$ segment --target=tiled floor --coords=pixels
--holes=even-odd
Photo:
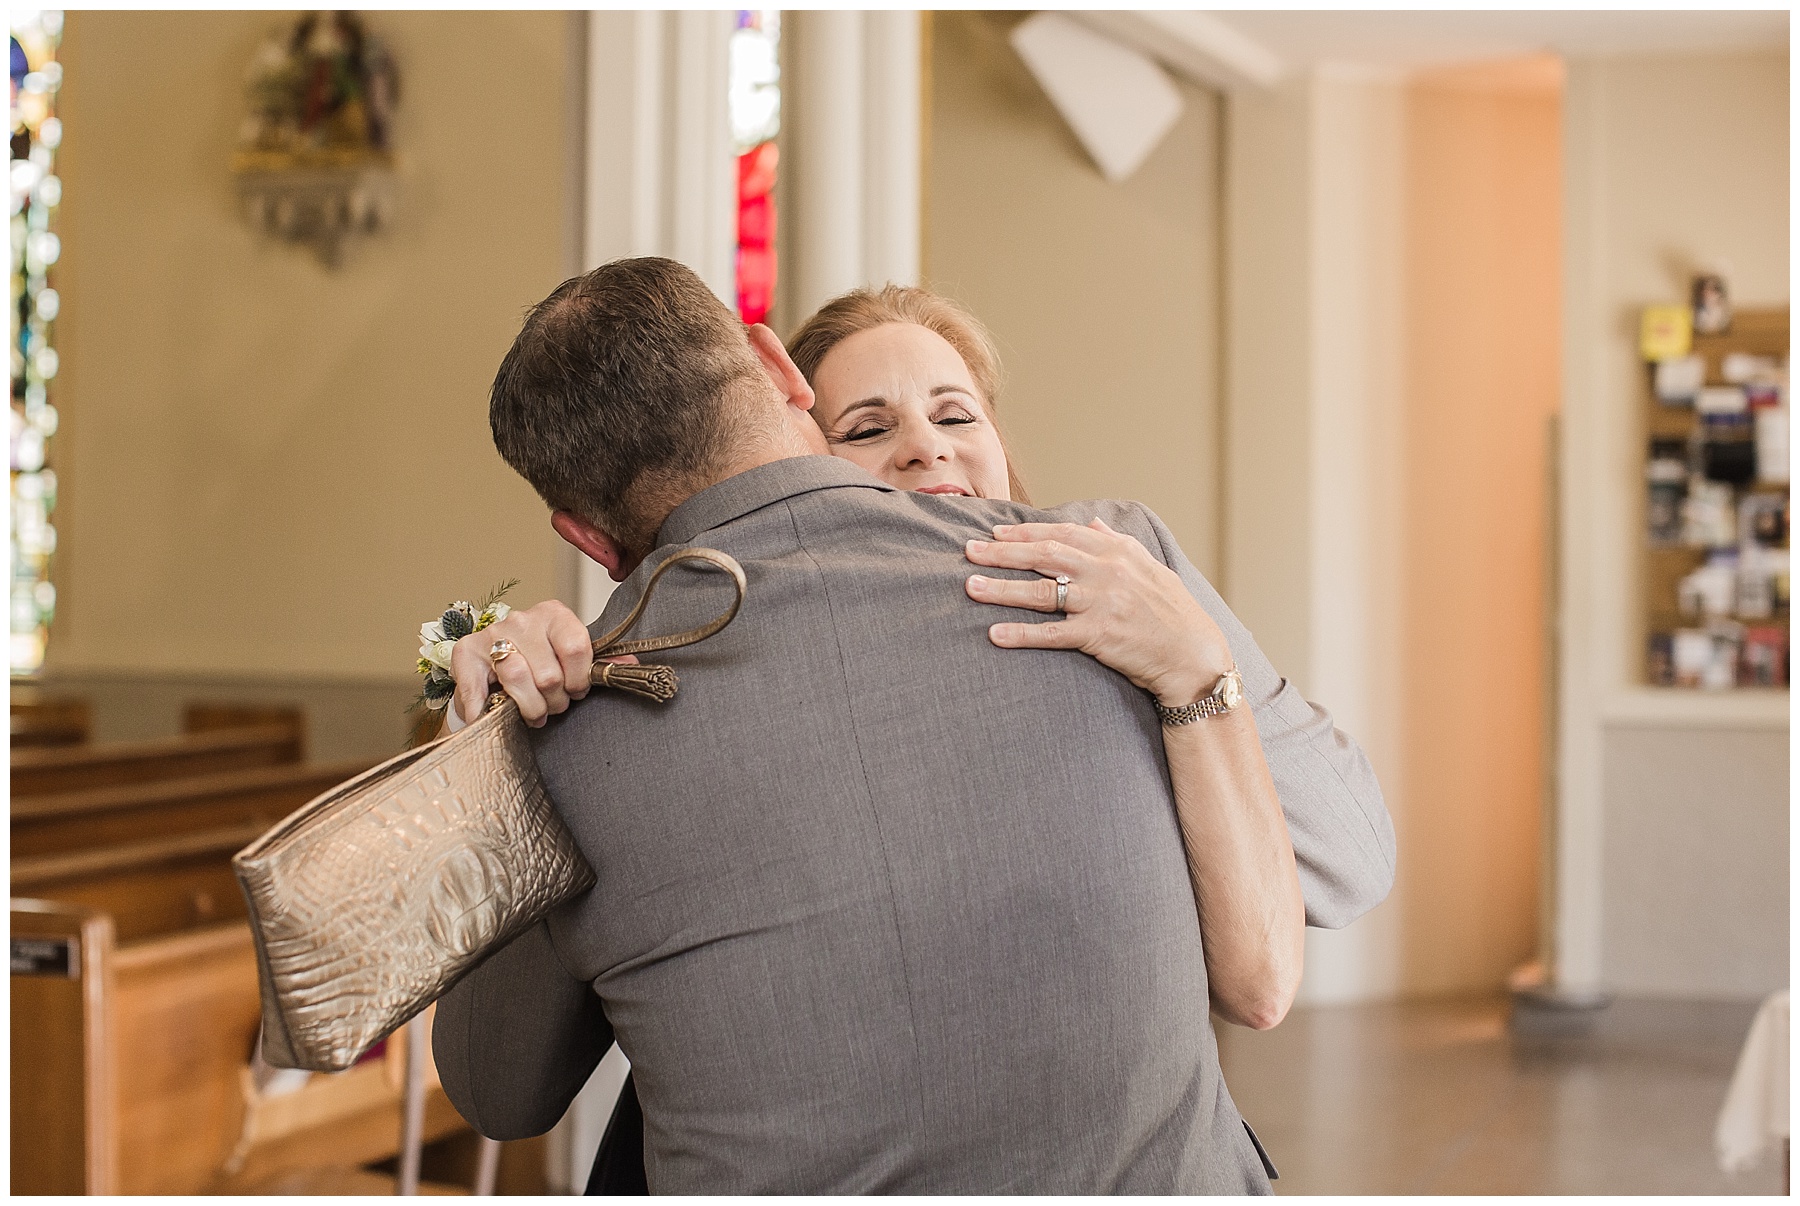
[[[1755,1007],[1622,1001],[1603,1012],[1586,1034],[1527,1038],[1509,1032],[1504,1000],[1458,1000],[1296,1009],[1278,1028],[1261,1034],[1219,1024],[1222,1063],[1233,1096],[1281,1171],[1280,1194],[1772,1194],[1782,1190],[1779,1152],[1751,1171],[1731,1177],[1718,1170],[1711,1153],[1714,1122]]]

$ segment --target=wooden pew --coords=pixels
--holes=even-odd
[[[83,906],[14,899],[12,917],[14,968],[12,999],[12,1192],[154,1194],[240,1192],[306,1168],[350,1167],[387,1158],[399,1151],[399,1076],[382,1060],[334,1076],[316,1076],[291,1095],[260,1103],[251,1087],[248,1064],[260,1018],[255,952],[247,924],[232,921],[117,943],[107,915]],[[438,1087],[428,1094],[425,1134],[429,1142],[467,1128]],[[21,943],[40,950],[38,974],[22,974]],[[57,943],[75,943],[74,976],[59,968]]]
[[[114,916],[119,942],[246,916],[241,892],[229,866],[230,857],[295,808],[367,768],[363,761],[315,767],[287,766],[15,801],[12,806],[12,888],[15,893],[87,906]]]
[[[12,686],[10,700],[10,739],[13,748],[28,746],[56,746],[78,744],[87,740],[91,729],[91,711],[87,701],[76,697],[49,694],[35,685]]]
[[[188,734],[253,727],[286,727],[293,732],[297,741],[304,745],[305,727],[304,711],[299,707],[288,705],[205,702],[190,702],[185,706],[183,714],[183,732]]]
[[[13,799],[217,773],[254,767],[301,762],[302,742],[290,725],[228,729],[127,743],[16,749],[11,754],[11,786]]]
[[[11,851],[15,857],[64,853],[99,845],[113,845],[256,822],[266,829],[309,800],[364,771],[370,764],[365,760],[316,765],[293,764],[228,771],[210,775],[123,785],[13,799],[11,807]]]
[[[12,860],[12,891],[16,894],[77,906],[110,915],[117,941],[130,942],[246,917],[246,907],[230,865],[230,857],[266,830],[266,825],[248,823],[162,838],[53,854],[17,857]]]
[[[255,1091],[248,1064],[260,1018],[255,954],[229,857],[295,806],[367,768],[360,762],[324,767],[281,766],[14,801],[12,877],[14,894],[55,900],[14,901],[14,1192],[251,1193],[270,1185],[313,1184],[326,1168],[346,1169],[395,1155],[400,1136],[398,1068],[368,1063],[339,1076],[314,1076],[293,1095],[265,1100]],[[20,941],[66,945],[73,934],[80,944],[68,965],[78,974],[58,978],[55,958],[39,958],[40,975],[21,975]],[[430,1141],[467,1130],[438,1087],[427,1099],[426,1138]],[[18,1058],[27,1051],[42,1055],[34,1064]]]

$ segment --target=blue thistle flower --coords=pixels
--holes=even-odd
[[[445,611],[439,621],[446,640],[454,641],[473,632],[475,628],[473,619],[467,612],[454,607]]]

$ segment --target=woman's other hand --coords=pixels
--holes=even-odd
[[[582,699],[590,689],[593,660],[592,639],[586,627],[567,606],[553,599],[526,609],[514,609],[504,619],[458,640],[451,655],[451,671],[456,684],[455,705],[465,724],[480,716],[491,684],[497,682],[516,703],[523,718],[533,727],[542,726],[549,715],[564,712],[573,700]],[[491,658],[492,646],[504,639],[515,647],[497,662]]]
[[[1098,518],[1087,524],[1024,524],[995,526],[993,541],[969,541],[965,556],[977,565],[1033,571],[1046,576],[1033,582],[973,575],[965,582],[968,595],[978,602],[1055,613],[1057,609],[1057,574],[1069,579],[1063,619],[1040,623],[1001,622],[990,626],[990,640],[1001,647],[1076,649],[1089,654],[1155,695],[1165,707],[1179,707],[1197,701],[1234,663],[1222,631],[1171,570],[1157,561],[1136,539],[1115,531]]]

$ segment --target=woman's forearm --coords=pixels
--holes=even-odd
[[[1305,913],[1295,861],[1281,807],[1264,757],[1249,707],[1162,730],[1186,855],[1198,909],[1213,1008],[1229,1021],[1257,1029],[1271,1028],[1284,1017],[1299,986],[1303,967]]]

